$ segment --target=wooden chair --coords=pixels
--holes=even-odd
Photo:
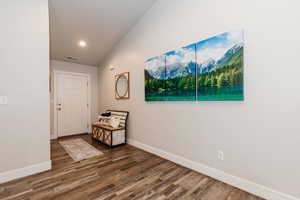
[[[92,138],[110,147],[114,147],[119,145],[126,144],[127,132],[126,134],[127,127],[127,123],[129,112],[126,111],[108,110],[105,112],[111,112],[111,116],[116,116],[120,118],[120,124],[118,128],[114,128],[110,126],[102,125],[98,123],[94,123],[92,126]]]

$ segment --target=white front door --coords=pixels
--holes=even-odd
[[[88,116],[89,112],[88,111],[89,107],[88,102],[88,76],[77,75],[61,74],[57,74],[56,81],[56,95],[57,123],[57,127],[58,137],[66,136],[83,133],[87,133],[89,128],[88,121]]]

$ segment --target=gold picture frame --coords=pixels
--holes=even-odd
[[[119,100],[125,99],[129,99],[130,97],[130,77],[129,72],[126,72],[122,73],[115,75],[115,98]]]

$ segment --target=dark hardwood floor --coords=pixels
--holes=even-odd
[[[172,199],[187,200],[197,199],[202,200],[261,200],[261,199],[231,186],[213,179],[154,155],[143,151],[129,145],[120,146],[112,150],[91,140],[90,136],[86,135],[72,136],[71,138],[82,138],[104,153],[104,155],[85,160],[78,162],[74,162],[60,145],[57,140],[51,141],[51,148],[52,170],[47,172],[42,173],[13,181],[0,185],[0,200],[22,199],[26,200],[30,199],[34,200],[39,199],[96,200],[146,199],[153,200]],[[71,137],[59,139],[60,140],[69,139]]]

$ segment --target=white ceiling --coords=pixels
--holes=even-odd
[[[51,59],[70,61],[81,64],[97,66],[101,60],[113,47],[130,29],[143,15],[152,5],[157,0],[49,0],[50,24],[50,47]],[[83,40],[87,42],[87,47],[81,49],[78,45],[78,40]],[[65,57],[70,57],[77,58],[77,60],[69,60]]]

